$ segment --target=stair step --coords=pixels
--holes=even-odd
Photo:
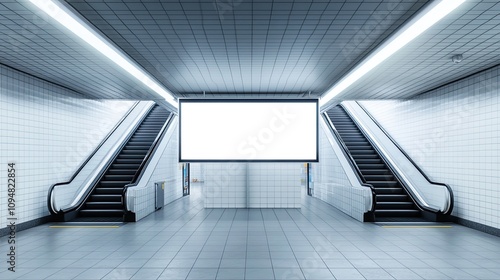
[[[140,164],[121,164],[113,163],[111,166],[112,169],[117,169],[121,170],[128,169],[130,170],[131,169],[137,170],[139,168]]]
[[[374,163],[372,164],[358,164],[359,169],[382,169],[386,168],[385,164],[381,163]]]
[[[121,188],[112,188],[96,187],[94,191],[95,194],[100,195],[100,194],[107,195],[119,195],[121,196],[123,192],[123,189]]]
[[[356,158],[363,159],[379,159],[380,157],[376,154],[352,154],[353,158],[358,159]]]
[[[363,164],[379,164],[384,162],[379,158],[377,159],[361,158],[355,158],[355,160],[358,165]]]
[[[118,217],[123,216],[123,210],[111,209],[104,209],[106,210],[100,209],[84,209],[79,211],[80,216],[87,217]]]
[[[416,209],[406,209],[402,210],[398,209],[385,209],[381,210],[377,209],[376,211],[375,209],[375,216],[378,217],[415,217],[420,216],[420,211]]]
[[[112,194],[114,195],[108,194],[92,194],[90,197],[90,201],[101,202],[121,202],[122,200],[122,195]]]
[[[123,164],[132,164],[136,163],[140,164],[143,161],[144,157],[140,158],[136,158],[124,159],[123,158],[119,159],[115,159],[114,163]]]
[[[134,174],[138,171],[135,169],[111,169],[105,174],[114,175],[136,175]]]
[[[100,181],[100,186],[105,187],[123,187],[131,182],[129,181]]]
[[[125,175],[119,174],[121,175],[113,174],[107,174],[104,176],[102,181],[128,181],[132,180],[135,174],[136,173],[129,175]]]
[[[401,187],[398,181],[374,181],[366,180],[368,184],[370,184],[374,186],[372,187],[379,188],[396,187]]]
[[[122,202],[87,202],[85,203],[86,209],[117,209],[121,211],[123,211],[123,206]]]
[[[376,201],[377,203],[382,202],[397,202],[408,201],[409,199],[409,197],[405,194],[377,194],[376,197]]]
[[[360,169],[361,173],[365,175],[384,175],[388,174],[389,175],[393,175],[393,174],[389,169],[385,168],[383,169]],[[354,155],[353,156],[354,158]]]
[[[363,171],[362,173],[366,181],[395,181],[395,179],[394,175],[390,174],[363,174]]]
[[[383,194],[381,195],[390,194],[405,194],[405,192],[403,188],[393,187],[388,187],[386,188],[375,188],[375,192],[377,196]]]
[[[350,153],[354,155],[355,154],[376,154],[375,150],[372,147],[371,149],[359,150],[350,150]]]
[[[415,209],[415,206],[413,202],[409,201],[403,201],[391,202],[384,201],[380,202],[377,202],[376,205],[377,210],[380,209],[380,210],[391,209],[399,209],[403,210],[410,209]]]

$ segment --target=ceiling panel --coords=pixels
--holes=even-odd
[[[178,97],[233,98],[272,98],[319,97],[400,26],[430,1],[416,0],[397,1],[367,0],[332,1],[310,0],[245,0],[162,0],[112,0],[67,0],[66,4]],[[338,97],[334,102],[346,99],[391,98],[407,98],[499,63],[499,46],[500,2],[492,0],[468,0],[464,5],[408,45]],[[84,95],[96,98],[159,99],[156,95],[58,24],[45,16],[26,0],[2,0],[0,6],[0,63],[7,65],[74,90]],[[465,59],[459,64],[451,63],[451,55],[462,53]]]
[[[133,78],[88,45],[75,35],[70,33],[62,26],[41,12],[33,5],[27,1],[1,1],[0,7],[0,63],[41,78],[61,85],[78,92],[85,96],[94,98],[159,99],[157,95],[137,82]]]
[[[334,103],[347,99],[375,99],[408,98],[434,88],[477,72],[500,64],[500,1],[473,1],[469,0],[455,12],[442,20],[376,68],[340,95]],[[453,63],[451,57],[456,54],[463,54],[463,60],[459,63]]]
[[[301,94],[310,92],[314,95],[322,93],[363,56],[428,1],[313,1],[245,1],[241,0],[229,1],[216,0],[192,1],[117,1],[104,2],[99,0],[82,1],[69,0],[69,4],[148,71],[179,96],[199,95],[203,92],[218,94],[225,93],[240,93],[263,94],[288,93]]]

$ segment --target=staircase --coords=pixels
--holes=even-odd
[[[328,111],[327,114],[333,124],[344,142],[367,183],[374,186],[376,197],[375,221],[385,221],[410,219],[420,217],[421,213],[406,191],[395,177],[391,170],[387,166],[383,160],[364,135],[341,106],[338,105]]]
[[[148,115],[143,121],[123,148],[94,189],[92,193],[79,212],[79,216],[76,220],[85,221],[123,221],[123,217],[125,209],[122,199],[122,195],[125,185],[131,183],[135,174],[138,170],[147,153],[167,119],[170,113],[156,104]]]

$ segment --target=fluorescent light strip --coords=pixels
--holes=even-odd
[[[51,0],[29,0],[34,4],[50,16],[93,47],[140,81],[152,90],[157,93],[173,106],[177,108],[178,106],[173,95],[155,81],[147,74],[142,70],[131,62],[115,48],[109,44],[103,39],[96,35],[92,29],[86,26],[80,20],[64,7],[61,4]]]
[[[380,47],[371,55],[345,77],[326,92],[320,100],[320,106],[323,106],[350,86],[389,57],[395,53],[436,23],[466,1],[464,0],[445,0],[441,1],[437,1],[420,14],[422,15],[414,19],[407,24],[391,39]]]

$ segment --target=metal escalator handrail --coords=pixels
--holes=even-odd
[[[171,112],[154,141],[140,165],[133,178],[129,184],[125,185],[122,194],[122,199],[123,205],[126,210],[127,204],[126,197],[126,193],[129,187],[137,186],[144,173],[146,169],[145,167],[148,165],[157,149],[161,140],[167,131],[167,129],[170,125],[174,117],[174,113]]]
[[[58,210],[54,209],[53,200],[53,191],[56,186],[70,184],[76,177],[81,171],[84,167],[98,151],[111,136],[139,104],[139,101],[136,101],[127,112],[111,130],[100,143],[86,159],[73,174],[71,178],[67,181],[54,184],[49,187],[47,201],[48,208],[50,213],[54,215],[58,214]]]
[[[140,118],[135,125],[130,131],[130,132],[126,137],[120,144],[108,161],[107,161],[105,165],[100,171],[89,186],[84,192],[76,204],[72,206],[65,209],[61,209],[59,213],[66,213],[74,211],[78,211],[84,204],[90,196],[95,188],[95,186],[99,183],[106,172],[113,163],[123,149],[127,144],[131,138],[135,133],[135,132],[149,114],[154,107],[155,103],[152,103],[150,107]]]
[[[371,191],[372,195],[372,206],[370,212],[374,212],[376,207],[376,194],[373,185],[367,183],[365,179],[351,154],[344,141],[334,126],[326,112],[324,111],[323,116],[327,123],[331,131],[334,135],[341,147],[345,157],[347,158],[350,165],[356,172],[357,178],[362,186],[369,187]]]
[[[442,214],[446,215],[450,214],[453,209],[454,201],[454,197],[453,192],[450,186],[444,183],[436,182],[430,179],[418,165],[414,161],[404,150],[380,124],[366,108],[361,104],[357,100],[355,102],[366,114],[373,122],[387,137],[395,146],[408,160],[421,174],[430,184],[438,185],[446,187],[448,191],[450,198],[450,202],[447,208]],[[427,207],[423,207],[422,205],[418,205],[421,207],[427,210],[431,210]],[[340,105],[345,109],[345,108],[341,103]],[[431,211],[434,212],[436,211]]]

